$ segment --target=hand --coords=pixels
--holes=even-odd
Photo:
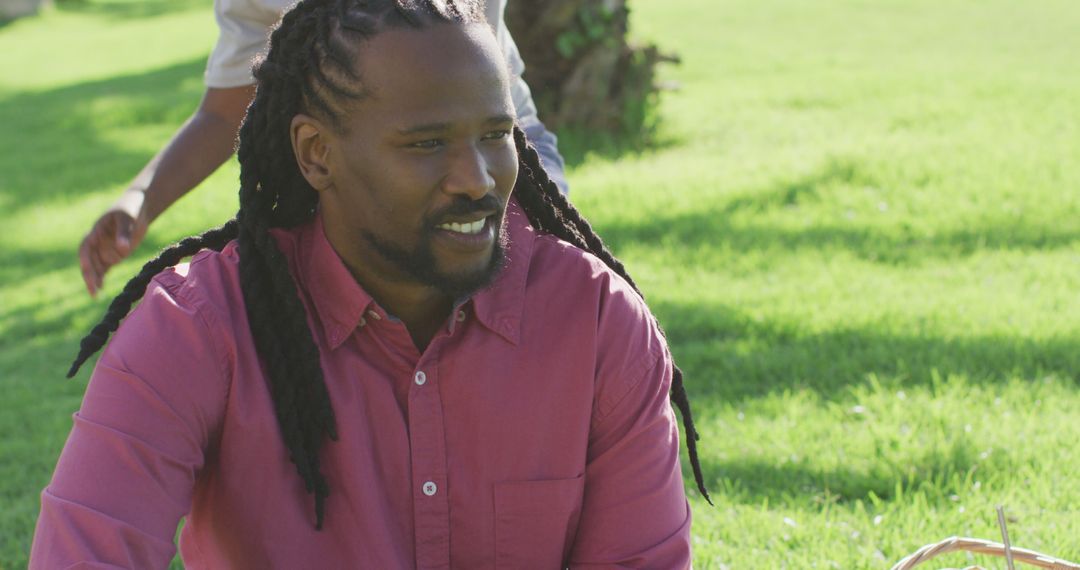
[[[142,169],[119,199],[95,223],[80,245],[79,252],[80,268],[88,291],[93,297],[102,286],[105,273],[133,252],[145,235],[149,224],[172,204],[196,186],[231,156],[237,131],[255,91],[254,84],[227,88],[208,88],[199,107],[168,144]]]
[[[119,203],[105,212],[95,223],[83,240],[79,248],[79,261],[82,275],[88,291],[93,298],[102,287],[104,275],[111,267],[126,258],[140,243],[147,231],[147,223],[140,220],[140,216],[132,214],[129,208]]]

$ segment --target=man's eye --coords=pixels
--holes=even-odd
[[[406,145],[410,148],[421,149],[435,149],[442,145],[442,141],[439,139],[430,139],[428,140],[420,141]]]
[[[498,140],[506,138],[510,135],[510,130],[496,130],[488,133],[484,136],[484,140]]]

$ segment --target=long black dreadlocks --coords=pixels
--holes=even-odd
[[[156,274],[204,248],[221,251],[230,240],[238,239],[240,280],[253,339],[264,366],[283,440],[308,492],[314,494],[317,529],[322,526],[329,487],[320,469],[318,451],[325,438],[337,440],[334,414],[324,380],[317,349],[286,261],[269,233],[270,228],[295,226],[313,219],[318,201],[317,194],[302,175],[294,157],[289,130],[291,119],[299,113],[316,113],[334,124],[339,124],[341,103],[366,97],[352,64],[358,43],[391,28],[424,28],[437,23],[472,23],[483,21],[477,0],[302,0],[287,13],[271,35],[268,56],[255,67],[257,89],[239,133],[240,207],[235,218],[220,227],[178,242],[147,263],[112,302],[101,322],[82,340],[80,350],[67,375],[72,378],[83,363],[104,345]],[[577,210],[565,199],[543,169],[536,152],[519,128],[513,130],[519,158],[519,173],[513,192],[534,228],[556,236],[599,257],[641,294],[624,268]],[[690,460],[698,489],[709,500],[696,450],[699,435],[695,428],[680,368],[674,366],[671,399],[682,414]]]

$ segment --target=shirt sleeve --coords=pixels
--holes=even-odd
[[[288,3],[245,0],[214,0],[214,10],[219,29],[219,37],[208,60],[204,78],[207,88],[227,88],[253,84],[255,81],[251,71],[253,60],[266,51],[270,29],[281,16],[282,8],[287,7]]]
[[[539,154],[544,168],[563,194],[568,196],[569,188],[565,175],[565,163],[557,148],[557,137],[547,129],[540,119],[528,85],[523,78],[525,64],[504,20],[505,2],[489,2],[486,8],[486,15],[494,30],[497,41],[502,49],[510,71],[511,95],[519,124]]]
[[[569,195],[569,185],[566,179],[564,161],[558,150],[556,135],[550,132],[542,122],[537,122],[523,128],[526,136],[536,149],[543,167],[549,177],[557,186],[563,195]]]
[[[690,510],[685,495],[679,460],[679,434],[674,413],[669,402],[672,368],[670,355],[664,346],[659,356],[645,359],[632,367],[621,367],[625,376],[611,383],[618,389],[601,400],[590,435],[582,513],[575,543],[571,551],[569,568],[574,569],[597,568],[651,568],[682,569],[691,567],[690,540]],[[663,342],[655,328],[656,341]]]
[[[51,481],[41,495],[41,508],[30,558],[30,568],[52,569],[72,566],[102,568],[167,568],[175,553],[174,538],[180,518],[189,512],[196,478],[204,463],[204,453],[218,428],[226,397],[226,362],[215,347],[212,324],[203,310],[177,294],[178,281],[167,287],[164,274],[153,281],[139,306],[125,319],[94,370],[80,410],[74,416],[74,424]]]

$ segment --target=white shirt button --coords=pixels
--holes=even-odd
[[[415,373],[414,379],[415,383],[420,386],[424,385],[426,382],[426,375],[423,371],[419,371]]]
[[[457,322],[462,322],[466,319],[466,315],[464,311],[463,310],[459,310],[456,315],[456,318]]]
[[[437,492],[437,485],[433,482],[429,481],[424,483],[422,488],[423,492],[426,496],[434,496]]]

